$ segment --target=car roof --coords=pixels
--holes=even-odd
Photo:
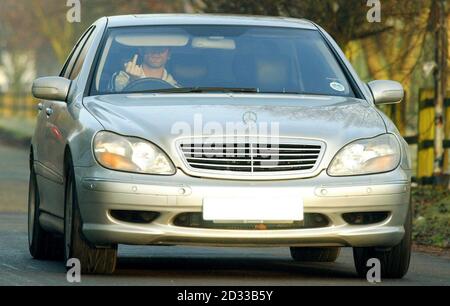
[[[317,28],[312,22],[307,20],[284,17],[252,16],[248,15],[224,15],[202,14],[146,14],[144,15],[130,15],[114,16],[108,17],[108,27],[144,26],[149,25],[232,25],[255,26],[282,27],[310,29],[316,30]]]

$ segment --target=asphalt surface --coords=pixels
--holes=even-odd
[[[301,264],[291,261],[288,248],[206,248],[184,247],[141,247],[119,246],[118,270],[112,276],[82,276],[81,285],[226,285],[230,286],[239,285],[370,285],[367,281],[358,279],[354,270],[351,249],[344,249],[336,263],[330,264]],[[27,162],[27,151],[6,146],[0,144],[0,285],[74,285],[66,281],[65,267],[62,262],[32,260],[28,252],[26,204],[28,179]],[[383,280],[381,285],[450,285],[450,259],[417,252],[413,253],[410,271],[403,280]]]
[[[28,151],[24,149],[20,149],[4,145],[0,140],[0,212],[27,212],[27,202],[28,190],[29,170],[28,163],[29,155]]]

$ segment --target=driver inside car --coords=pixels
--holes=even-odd
[[[174,87],[180,87],[179,85],[170,73],[165,69],[167,63],[170,58],[170,51],[168,47],[147,47],[143,49],[142,55],[143,53],[142,65],[138,65],[138,59],[139,55],[135,54],[132,59],[132,60],[124,64],[124,69],[114,76],[113,80],[115,91],[122,91],[133,81],[143,78],[149,78],[162,80]]]

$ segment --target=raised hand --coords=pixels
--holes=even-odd
[[[138,65],[137,64],[138,55],[136,53],[133,57],[132,61],[125,63],[125,72],[131,76],[137,78],[144,76],[144,72],[142,66]]]

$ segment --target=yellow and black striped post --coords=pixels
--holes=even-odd
[[[450,162],[450,109],[450,91],[448,91],[444,103],[445,110],[444,137],[445,137],[443,143],[444,152],[443,167],[443,173],[446,174],[450,174],[450,168],[449,170]]]
[[[434,89],[421,89],[419,93],[419,120],[418,125],[419,129],[418,142],[417,175],[418,182],[424,184],[432,184],[433,182],[434,165],[435,157],[435,116]]]

